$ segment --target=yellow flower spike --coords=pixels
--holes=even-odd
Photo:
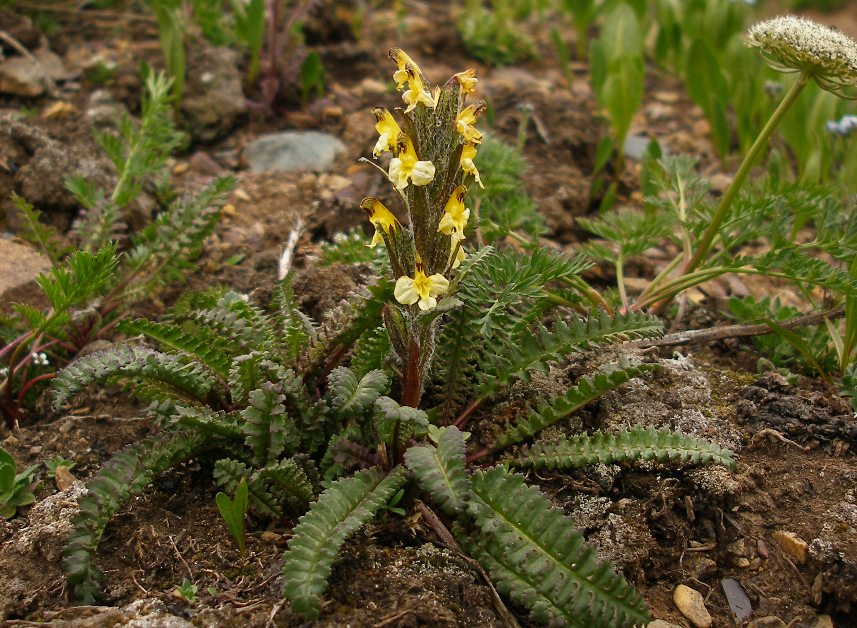
[[[392,231],[401,228],[401,224],[398,220],[386,206],[377,199],[372,197],[367,197],[362,200],[360,206],[368,215],[370,221],[376,229],[372,240],[368,246],[373,247],[384,243],[383,234],[390,235]]]
[[[402,131],[390,112],[386,108],[374,108],[372,112],[377,121],[375,127],[380,136],[373,150],[373,156],[376,158],[382,153],[386,151],[395,151],[397,146],[398,138]]]
[[[475,92],[475,88],[478,81],[475,70],[470,69],[458,73],[453,76],[453,79],[457,81],[460,86],[462,91],[466,94],[471,94]]]
[[[477,144],[481,143],[482,139],[482,134],[473,126],[481,113],[485,110],[486,106],[484,102],[478,102],[468,106],[458,114],[455,124],[457,132],[463,137],[466,142]]]
[[[484,189],[478,170],[475,165],[474,160],[477,154],[477,149],[475,144],[467,143],[463,145],[460,161],[461,168],[467,173],[473,175],[480,188]]]
[[[397,88],[400,90],[409,79],[408,65],[411,67],[415,75],[420,75],[421,71],[418,65],[402,50],[398,48],[391,48],[388,53],[389,57],[396,62],[398,69],[393,75],[393,79],[397,84]]]
[[[448,200],[444,209],[444,213],[438,225],[437,231],[452,237],[453,241],[466,239],[464,233],[470,214],[470,210],[465,207],[465,201],[467,190],[465,186],[459,185],[453,192]]]
[[[424,186],[433,181],[435,174],[435,165],[430,161],[419,160],[412,141],[405,133],[401,133],[398,139],[397,156],[391,160],[389,168],[389,179],[397,189],[402,190],[407,186],[409,180],[416,186]]]
[[[424,273],[422,265],[417,262],[414,277],[402,276],[397,279],[394,289],[394,295],[397,301],[405,305],[412,305],[416,302],[422,311],[433,309],[437,304],[437,297],[446,293],[449,287],[449,281],[440,273],[428,276]]]

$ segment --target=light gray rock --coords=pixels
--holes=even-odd
[[[625,140],[623,147],[623,152],[626,157],[639,161],[646,155],[647,149],[652,139],[644,135],[628,135]],[[669,154],[665,147],[662,143],[660,147],[663,154]]]
[[[331,167],[337,155],[346,149],[344,145],[336,136],[316,131],[287,131],[280,133],[265,135],[258,138],[244,148],[244,157],[252,171],[257,172],[269,170],[283,172],[310,171],[324,171]]]

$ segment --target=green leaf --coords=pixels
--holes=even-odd
[[[725,158],[728,152],[730,141],[730,131],[724,103],[728,101],[729,93],[728,85],[719,63],[707,42],[701,38],[696,38],[691,44],[685,68],[685,83],[689,95],[703,110],[709,122],[713,141],[721,158]]]
[[[198,327],[190,331],[176,325],[141,319],[130,320],[126,319],[117,326],[121,332],[130,336],[142,334],[163,346],[176,351],[180,351],[194,356],[202,362],[218,375],[224,379],[228,377],[231,360],[231,352],[212,331],[202,327]]]
[[[422,410],[406,406],[402,406],[394,400],[385,396],[381,396],[375,402],[375,427],[379,440],[391,446],[398,446],[398,443],[393,443],[394,436],[398,425],[398,437],[399,443],[403,442],[412,437],[425,435],[428,431],[429,423],[427,414]]]
[[[564,436],[550,440],[537,442],[529,447],[525,447],[514,460],[514,465],[544,469],[563,469],[576,468],[594,464],[613,464],[639,460],[665,462],[687,462],[695,464],[714,463],[734,468],[735,462],[731,452],[705,440],[664,429],[656,430],[651,427],[638,427],[611,434],[600,433],[579,435],[569,439]]]
[[[597,628],[646,625],[650,618],[645,602],[608,562],[599,562],[592,547],[585,543],[582,533],[574,528],[573,521],[552,505],[546,496],[537,489],[526,485],[522,476],[508,472],[501,466],[484,471],[478,470],[472,475],[473,497],[467,506],[477,529],[469,535],[457,527],[457,534],[465,547],[487,570],[499,591],[507,595],[516,603],[530,608],[533,619],[541,623]]]
[[[386,374],[380,370],[370,371],[359,380],[349,368],[343,367],[338,367],[331,372],[328,378],[329,391],[332,395],[332,407],[339,416],[345,417],[358,415],[371,408],[380,395],[388,388],[389,380]]]
[[[433,501],[442,507],[450,515],[462,513],[471,491],[470,482],[465,466],[465,444],[464,435],[454,426],[440,428],[437,438],[437,446],[425,445],[411,447],[404,453],[404,461],[422,489],[429,493]]]
[[[235,491],[234,499],[230,499],[224,492],[218,492],[216,496],[216,503],[219,511],[224,520],[227,528],[235,540],[240,552],[243,557],[246,553],[245,542],[245,517],[248,505],[248,487],[246,479],[242,478]]]
[[[564,395],[540,402],[536,408],[531,410],[506,429],[492,449],[496,451],[529,438],[548,426],[552,425],[572,413],[635,377],[658,368],[656,364],[642,364],[635,366],[620,362],[610,366],[610,370],[582,378],[578,384],[570,388]]]
[[[295,527],[285,555],[283,571],[285,578],[284,595],[290,600],[295,611],[311,619],[318,617],[320,606],[320,595],[325,591],[335,558],[346,539],[374,517],[375,513],[405,484],[406,476],[404,468],[398,467],[386,474],[378,468],[367,469],[359,472],[352,477],[336,481],[316,501]]]

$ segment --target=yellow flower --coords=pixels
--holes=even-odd
[[[470,213],[469,209],[465,208],[465,201],[467,190],[465,186],[459,185],[453,192],[448,200],[444,209],[444,213],[438,225],[437,231],[445,234],[451,236],[453,240],[463,240],[465,237],[464,233]]]
[[[456,119],[456,131],[463,136],[466,142],[478,144],[482,141],[482,134],[472,125],[476,122],[478,115],[485,111],[485,106],[484,102],[478,102],[470,105],[460,112]]]
[[[368,246],[373,247],[384,243],[383,234],[391,234],[391,232],[401,227],[401,224],[395,216],[378,199],[371,197],[367,197],[362,200],[360,206],[368,215],[370,221],[375,227],[375,232],[372,240]]]
[[[466,257],[463,246],[459,245],[459,241],[451,240],[452,249],[450,255],[458,246],[456,255],[451,267],[454,269],[459,267],[461,263]]]
[[[397,48],[393,48],[389,51],[389,55],[397,64],[397,71],[392,75],[398,89],[402,89],[405,83],[409,83],[409,89],[403,92],[402,99],[408,106],[404,112],[407,113],[414,109],[418,102],[432,109],[437,105],[434,99],[428,90],[419,67],[405,52]]]
[[[470,143],[466,143],[463,147],[460,160],[460,165],[465,172],[473,175],[480,188],[484,189],[484,186],[481,181],[480,175],[473,161],[477,154],[477,149],[475,144]]]
[[[373,156],[377,158],[384,151],[393,151],[396,149],[398,138],[402,131],[390,112],[386,108],[374,108],[372,112],[377,121],[375,127],[380,136],[373,150]]]
[[[415,74],[421,74],[420,68],[405,52],[398,48],[391,48],[388,53],[389,57],[396,62],[398,69],[393,75],[393,79],[397,84],[397,88],[400,90],[409,79],[409,74],[407,70],[409,65]]]
[[[423,186],[428,184],[434,179],[435,167],[432,162],[419,160],[411,140],[405,133],[401,133],[398,139],[397,156],[391,160],[389,168],[389,178],[397,189],[402,190],[407,186],[409,178],[415,186]]]
[[[394,290],[394,295],[397,301],[405,305],[411,305],[418,303],[419,308],[424,311],[434,308],[437,304],[437,297],[446,293],[450,282],[440,273],[428,276],[423,271],[422,266],[418,263],[415,270],[414,279],[404,275],[397,279]]]
[[[416,107],[417,103],[421,103],[427,107],[435,109],[436,101],[426,87],[419,72],[414,72],[412,68],[408,65],[407,71],[410,88],[402,93],[402,99],[408,106],[405,110],[406,114]]]
[[[462,91],[466,94],[471,94],[475,92],[475,88],[478,81],[476,77],[476,73],[472,68],[456,74],[452,77],[459,83]]]

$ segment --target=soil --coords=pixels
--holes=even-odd
[[[737,625],[721,582],[737,580],[752,603],[754,619],[774,616],[791,626],[857,626],[857,423],[847,404],[821,382],[803,377],[793,385],[777,374],[755,375],[757,355],[749,342],[728,341],[682,353],[640,354],[635,358],[661,362],[660,373],[633,381],[577,414],[564,429],[615,429],[632,424],[668,427],[707,438],[737,452],[737,469],[599,466],[571,473],[528,475],[578,524],[601,557],[613,561],[650,605],[653,617],[688,627],[673,601],[673,590],[682,582],[701,592],[716,627]],[[379,7],[363,14],[359,39],[349,28],[357,9],[319,1],[307,25],[307,41],[322,56],[330,86],[322,99],[267,114],[251,106],[231,109],[229,121],[209,118],[170,166],[178,192],[197,189],[218,174],[233,172],[239,184],[187,287],[172,287],[137,309],[156,317],[184,291],[223,283],[263,303],[274,286],[280,252],[291,230],[302,228],[295,256],[296,292],[304,310],[318,319],[369,277],[367,268],[317,265],[319,243],[346,229],[367,226],[357,207],[362,196],[390,197],[372,167],[356,162],[375,144],[370,108],[399,104],[388,83],[391,66],[385,53],[392,45],[406,47],[433,83],[469,66],[478,69],[481,95],[491,103],[494,135],[513,143],[519,135],[523,105],[532,111],[526,127],[527,188],[546,217],[550,244],[570,248],[582,238],[574,219],[598,207],[589,194],[596,146],[603,132],[583,65],[573,65],[574,80],[569,86],[555,64],[532,60],[507,68],[486,68],[468,56],[448,15],[447,2],[409,2],[407,17]],[[246,556],[240,556],[217,511],[209,462],[201,459],[164,474],[110,522],[98,553],[107,578],[102,606],[79,606],[70,598],[62,571],[61,552],[83,484],[40,477],[35,505],[9,521],[0,520],[0,620],[10,625],[110,626],[131,621],[138,625],[307,625],[282,598],[282,556],[295,521],[251,522]],[[89,21],[76,11],[49,13],[54,27],[46,39],[75,77],[63,84],[59,95],[28,99],[0,94],[0,229],[16,234],[8,199],[14,191],[36,204],[48,222],[66,232],[80,208],[62,186],[62,174],[84,174],[109,184],[115,175],[92,140],[93,129],[117,112],[138,113],[139,61],[161,65],[154,22],[110,10]],[[473,564],[441,545],[407,503],[407,517],[386,513],[347,543],[335,565],[317,626],[506,626],[493,591]],[[156,430],[120,389],[92,389],[70,414],[54,415],[41,399],[20,430],[0,436],[21,467],[62,456],[74,462],[73,477],[85,482],[115,451]],[[652,72],[632,131],[657,138],[674,152],[692,152],[707,175],[723,174],[708,141],[703,116],[672,77]],[[251,173],[241,159],[241,147],[260,134],[283,129],[318,129],[337,135],[348,147],[327,173]],[[705,326],[722,317],[717,306],[731,292],[781,293],[779,284],[734,280],[714,282],[691,295],[690,325]],[[0,12],[0,26],[30,48],[46,36],[12,10]],[[529,385],[560,389],[606,356],[588,356]],[[124,219],[133,230],[148,222],[156,208],[156,190],[147,190]],[[636,163],[629,160],[620,182],[619,203],[638,203]],[[672,253],[660,251],[644,258],[632,272],[648,277]],[[91,80],[94,57],[116,65],[106,86]],[[477,417],[474,434],[491,433],[506,407]],[[206,62],[223,56],[201,54],[192,56],[189,73],[202,77]],[[6,298],[40,304],[33,284]],[[198,587],[194,602],[174,591],[186,578]],[[72,106],[61,116],[46,116],[47,108],[59,100]],[[554,56],[548,37],[536,40],[543,60]],[[606,285],[613,277],[597,267],[588,279]],[[534,391],[523,386],[510,403],[523,403]],[[525,626],[526,611],[505,603]],[[797,537],[790,544],[781,540],[783,531]],[[842,15],[857,9],[850,1]]]

